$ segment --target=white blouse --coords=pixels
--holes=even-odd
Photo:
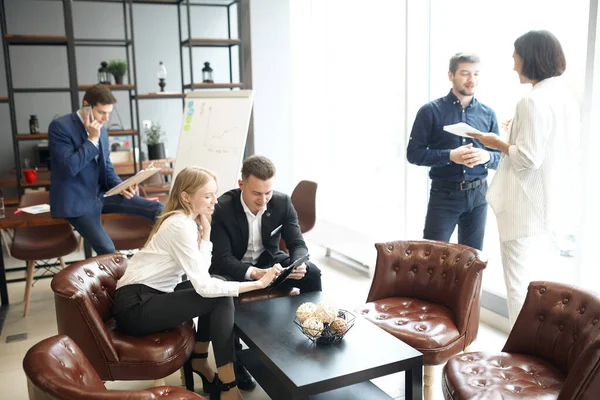
[[[569,210],[573,209],[569,202],[572,202],[572,188],[577,187],[576,181],[579,177],[578,161],[580,125],[580,113],[576,102],[569,92],[566,81],[560,77],[553,77],[541,81],[535,85],[530,93],[518,103],[509,136],[509,155],[503,154],[487,195],[487,200],[495,212],[501,242],[544,234],[562,232],[570,223]]]
[[[185,273],[198,294],[207,298],[239,295],[239,282],[229,282],[214,278],[209,275],[212,252],[212,242],[203,240],[198,246],[198,233],[196,221],[182,213],[176,213],[165,220],[147,245],[132,257],[124,274],[117,284],[117,289],[130,284],[143,284],[163,292],[172,292],[177,284],[181,282],[181,277]]]

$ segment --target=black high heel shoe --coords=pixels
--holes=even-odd
[[[214,379],[216,380],[215,384],[216,388],[215,391],[210,393],[210,400],[220,400],[221,398],[221,393],[224,392],[228,391],[231,389],[236,387],[237,385],[236,381],[235,381],[228,383],[224,383],[217,377]]]
[[[212,395],[213,393],[217,391],[217,382],[220,382],[216,372],[213,379],[211,383],[201,372],[200,372],[193,369],[192,364],[192,359],[205,359],[208,357],[208,353],[192,353],[189,358],[183,366],[186,389],[193,392],[194,388],[193,372],[200,376],[203,386],[203,391],[208,394]]]

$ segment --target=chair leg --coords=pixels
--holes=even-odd
[[[0,229],[0,235],[2,236],[2,240],[4,244],[6,252],[9,257],[11,256],[9,240],[10,236],[4,229]]]
[[[61,269],[65,269],[66,267],[66,265],[63,259],[63,257],[59,257],[58,259],[61,266]]]
[[[31,290],[35,268],[35,261],[27,261],[26,284],[24,299],[24,310],[23,317],[27,317],[30,301]]]
[[[154,387],[165,386],[166,386],[166,379],[164,378],[160,378],[162,379],[158,379],[154,380]]]
[[[424,387],[423,394],[423,400],[433,400],[433,385],[435,381],[435,366],[431,366],[425,365],[424,368],[424,376],[423,383]]]

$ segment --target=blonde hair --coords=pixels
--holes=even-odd
[[[216,182],[216,176],[211,172],[201,167],[193,166],[185,168],[179,172],[172,187],[171,192],[164,208],[161,214],[158,218],[144,246],[147,246],[150,241],[165,220],[172,215],[176,213],[181,212],[188,216],[193,213],[193,209],[190,203],[183,201],[182,196],[184,192],[191,196],[206,185],[212,179]]]

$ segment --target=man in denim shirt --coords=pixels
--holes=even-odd
[[[407,160],[412,164],[431,167],[429,174],[432,181],[424,232],[424,239],[448,241],[458,223],[458,243],[482,250],[487,211],[486,193],[488,169],[496,169],[500,158],[500,152],[484,148],[479,141],[454,135],[443,130],[443,126],[463,122],[482,132],[492,132],[498,134],[498,125],[495,112],[475,99],[474,95],[479,79],[480,59],[476,54],[458,53],[450,59],[448,76],[453,85],[448,95],[426,104],[418,112],[412,130],[407,150]]]

